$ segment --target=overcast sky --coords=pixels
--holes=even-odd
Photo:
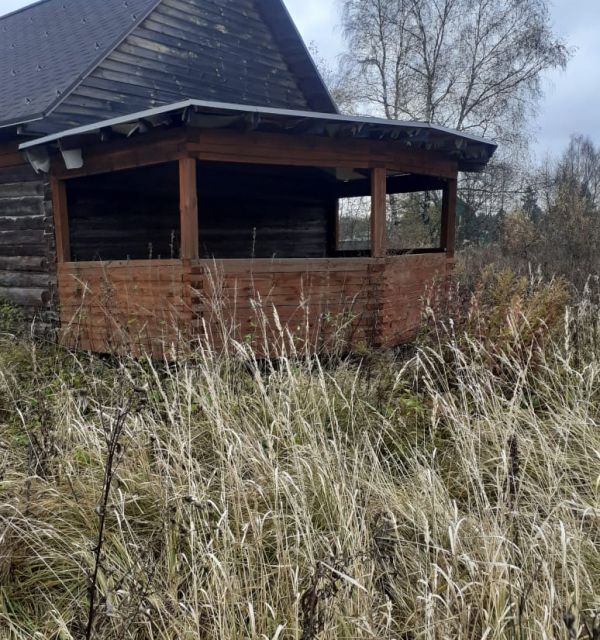
[[[567,71],[553,74],[546,82],[546,94],[535,127],[536,149],[539,156],[549,152],[559,152],[567,143],[571,133],[584,133],[590,135],[596,144],[600,146],[600,0],[553,0],[552,11],[555,27],[577,51]],[[343,46],[339,23],[338,0],[285,0],[287,5],[307,43],[314,43],[323,57],[334,60]],[[31,0],[0,0],[0,15],[31,3]]]

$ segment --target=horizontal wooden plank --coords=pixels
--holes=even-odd
[[[19,182],[0,183],[0,199],[7,198],[20,198],[28,196],[33,196],[42,197],[44,193],[44,185],[42,181],[30,182]]]
[[[33,215],[14,216],[0,216],[0,232],[9,231],[44,231],[47,226],[47,219],[41,212]]]
[[[233,336],[242,341],[248,335],[256,335],[259,344],[262,324],[267,323],[266,331],[274,340],[281,339],[278,322],[288,331],[295,333],[305,331],[312,341],[334,340],[340,326],[348,325],[344,331],[351,341],[368,341],[374,344],[386,344],[415,333],[420,323],[423,296],[433,280],[440,274],[446,274],[448,262],[444,254],[421,254],[387,257],[379,259],[359,258],[292,260],[156,261],[122,261],[114,263],[66,263],[59,268],[59,292],[63,325],[71,323],[83,335],[88,332],[91,339],[107,341],[107,332],[130,337],[144,334],[154,347],[162,340],[170,341],[180,332],[185,335],[202,334],[206,329],[216,342],[223,331],[233,331]],[[82,298],[81,286],[74,278],[85,280],[93,289]]]
[[[17,288],[41,288],[39,289],[48,288],[50,276],[48,273],[38,273],[23,271],[10,271],[0,270],[0,287]]]
[[[59,265],[59,271],[75,269],[79,270],[84,269],[89,269],[95,271],[104,271],[108,269],[116,269],[120,268],[129,269],[138,267],[142,267],[151,270],[157,268],[168,267],[181,268],[184,264],[181,260],[171,259],[159,259],[155,260],[124,260],[104,262],[93,261],[85,262],[66,262]]]
[[[186,155],[186,146],[185,137],[178,129],[147,134],[143,140],[137,140],[132,144],[132,140],[100,144],[84,150],[84,166],[80,169],[67,170],[60,156],[55,156],[52,161],[51,174],[60,179],[69,179],[83,176],[94,175],[138,167],[148,166],[175,161]],[[77,140],[70,140],[71,144],[76,145]]]
[[[16,217],[38,215],[44,215],[44,202],[42,197],[36,196],[27,196],[15,198],[0,198],[0,219],[6,217]]]
[[[27,160],[21,153],[17,152],[13,152],[11,153],[7,153],[0,155],[0,169],[8,167],[15,167],[28,164]]]
[[[189,129],[187,150],[200,159],[208,161],[245,162],[292,166],[300,166],[366,168],[383,167],[388,169],[449,178],[457,176],[457,164],[433,153],[404,148],[398,142],[327,139],[318,137],[263,133],[242,133],[222,130],[216,131]]]

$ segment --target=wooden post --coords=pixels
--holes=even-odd
[[[66,187],[66,182],[51,175],[50,182],[52,197],[54,227],[55,233],[56,255],[58,263],[69,262],[71,258],[70,249],[70,236],[68,214],[68,205]]]
[[[386,255],[386,201],[387,179],[387,170],[384,168],[373,168],[371,174],[371,257],[382,257]]]
[[[455,249],[456,227],[457,184],[457,178],[448,179],[447,185],[444,189],[442,211],[441,240],[441,247],[446,253],[449,258],[454,257]]]
[[[195,158],[181,158],[179,162],[180,194],[181,259],[186,260],[194,260],[199,258],[198,213],[197,188],[197,174],[196,167],[197,163]]]
[[[340,211],[340,203],[338,198],[332,202],[331,206],[328,230],[328,254],[331,256],[336,256],[340,246],[340,223],[339,219]]]

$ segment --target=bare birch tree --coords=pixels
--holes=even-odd
[[[514,169],[527,155],[527,120],[535,111],[542,93],[542,81],[545,71],[565,67],[570,56],[568,46],[553,33],[546,0],[342,0],[344,30],[348,51],[342,59],[341,73],[359,109],[389,118],[425,121],[484,136],[501,143],[501,149],[484,175],[464,177],[461,183],[461,197],[465,214],[459,225],[459,239],[488,241],[493,235],[495,217],[504,212],[520,189],[519,176],[523,173]]]
[[[343,25],[349,49],[343,61],[356,98],[368,108],[391,118],[427,121],[486,136],[500,142],[510,143],[518,140],[523,122],[535,107],[541,94],[541,78],[545,71],[566,65],[569,55],[566,45],[552,31],[546,0],[343,0]]]

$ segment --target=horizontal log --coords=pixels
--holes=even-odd
[[[47,225],[47,220],[45,216],[39,213],[26,216],[0,216],[0,232],[5,231],[26,231],[30,230],[43,231]]]
[[[0,171],[5,168],[10,167],[29,165],[26,159],[23,154],[16,152],[18,153],[9,153],[0,155]]]
[[[49,291],[44,288],[24,288],[0,287],[0,299],[15,305],[27,307],[37,307],[46,304],[49,299]]]
[[[4,257],[18,257],[25,256],[39,258],[48,258],[49,253],[47,243],[39,243],[25,244],[16,244],[12,245],[10,244],[0,245],[0,254]]]
[[[35,172],[29,164],[25,165],[19,165],[0,168],[0,184],[10,183],[39,182],[45,183],[48,180],[44,174],[36,174]]]
[[[24,256],[12,256],[0,255],[0,270],[13,271],[22,271],[27,272],[31,271],[36,272],[45,272],[48,268],[48,260],[46,257]]]
[[[45,214],[43,197],[35,197],[11,198],[4,198],[0,199],[0,217],[9,216],[7,217],[27,216]]]
[[[42,181],[20,182],[17,182],[6,183],[0,182],[0,199],[7,198],[19,198],[29,196],[43,196],[45,187]],[[2,173],[0,170],[0,180],[2,179]]]
[[[45,240],[44,232],[41,230],[16,230],[18,231],[10,230],[8,231],[0,230],[0,245],[10,245],[14,247],[16,243],[23,244],[44,244]]]
[[[39,273],[23,271],[8,271],[0,270],[0,287],[16,288],[20,289],[25,288],[48,288],[50,277],[48,273]]]
[[[19,142],[15,139],[0,143],[0,156],[11,154],[18,152],[18,148]]]

